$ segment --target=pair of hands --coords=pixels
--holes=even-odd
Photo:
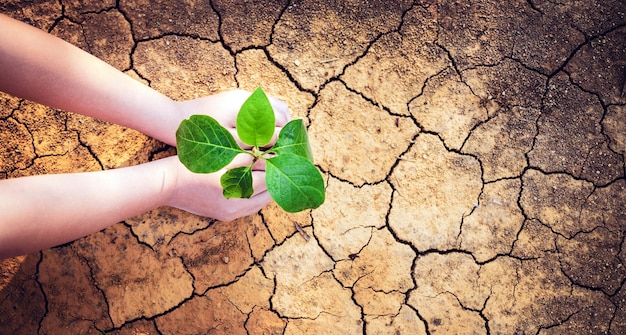
[[[253,158],[249,155],[240,154],[225,168],[215,173],[209,174],[195,174],[190,171],[176,159],[175,168],[175,184],[169,205],[198,215],[205,216],[221,220],[231,220],[236,218],[253,214],[257,212],[272,200],[265,183],[265,166],[263,161],[258,161],[253,168],[253,180],[254,194],[248,199],[227,199],[223,196],[220,178],[228,169],[251,164]],[[249,149],[250,147],[243,144],[238,138],[235,126],[238,112],[245,100],[250,96],[251,92],[240,90],[233,90],[206,97],[176,103],[178,112],[184,119],[196,114],[205,114],[214,118],[223,126],[229,130],[242,148]],[[276,141],[278,134],[284,125],[291,119],[288,107],[285,103],[274,98],[270,97],[270,102],[274,110],[276,121],[275,135],[272,144]]]

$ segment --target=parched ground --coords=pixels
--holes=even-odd
[[[2,261],[0,269],[0,334],[596,334],[626,334],[626,2],[622,0],[562,1],[538,0],[406,1],[360,0],[340,1],[60,0],[36,1],[4,0],[0,11],[61,37],[175,99],[189,99],[238,87],[250,90],[260,85],[289,104],[294,116],[306,119],[316,159],[327,181],[327,202],[318,209],[289,216],[272,204],[257,215],[230,222],[218,222],[162,207],[64,246]],[[174,154],[175,149],[128,129],[0,95],[0,179],[34,174],[89,171],[132,165]],[[295,229],[300,224],[310,241]]]

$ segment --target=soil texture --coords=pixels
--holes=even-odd
[[[140,81],[179,101],[237,88],[253,90],[258,86],[289,104],[293,117],[306,120],[316,161],[327,183],[327,202],[316,210],[289,215],[272,203],[256,215],[229,222],[214,221],[170,208],[159,208],[63,246],[0,262],[0,334],[603,334],[626,334],[626,2],[622,0],[559,1],[537,0],[406,1],[220,0],[49,0],[35,1],[3,0],[0,11],[73,43]],[[130,129],[0,94],[0,179],[40,174],[94,171],[138,164],[175,154],[175,149]]]

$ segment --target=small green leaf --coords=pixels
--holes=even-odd
[[[279,206],[288,212],[295,213],[306,209],[319,207],[325,201],[325,193],[324,182],[321,174],[317,168],[307,158],[291,153],[286,153],[266,160],[266,182],[269,193]]]
[[[237,117],[236,124],[237,133],[242,142],[254,147],[262,147],[268,144],[271,140],[273,136],[275,127],[275,117],[273,109],[264,91],[259,86],[243,104]]]
[[[279,154],[285,154],[289,153],[301,156],[307,159],[311,162],[313,162],[313,157],[309,142],[306,128],[303,121],[300,119],[296,119],[291,121],[284,126],[279,134],[277,141],[270,151]]]
[[[252,166],[243,166],[228,170],[221,178],[221,184],[223,188],[223,194],[225,198],[250,198],[253,193],[252,178]]]
[[[182,122],[176,132],[176,137],[179,160],[191,171],[197,173],[211,173],[220,170],[230,163],[237,154],[246,152],[240,148],[231,133],[219,124],[216,120],[209,116],[205,115],[194,115]]]

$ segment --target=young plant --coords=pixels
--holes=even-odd
[[[236,167],[229,170],[221,177],[224,198],[249,198],[254,192],[252,184],[252,166],[259,160],[264,160],[266,164],[266,185],[271,196],[277,204],[287,212],[296,212],[319,207],[325,200],[324,182],[321,174],[314,164],[306,129],[301,119],[292,120],[283,127],[275,144],[268,148],[275,130],[275,118],[273,109],[264,91],[258,87],[243,104],[237,116],[236,125],[237,134],[242,142],[252,147],[249,151],[239,147],[233,136],[212,117],[205,115],[193,115],[188,119],[182,121],[176,133],[177,146],[179,159],[193,173],[212,173],[223,169],[239,154],[243,153],[253,156],[253,163],[249,166]]]

